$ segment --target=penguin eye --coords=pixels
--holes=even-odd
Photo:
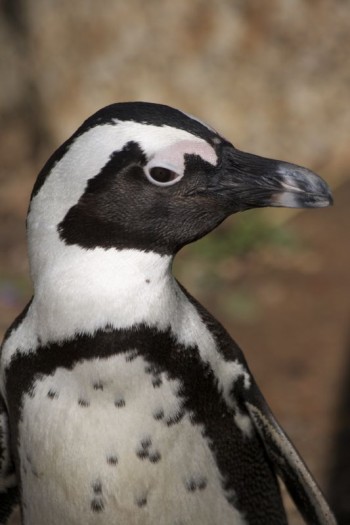
[[[169,186],[174,184],[179,181],[182,177],[183,173],[178,173],[171,169],[164,166],[154,166],[152,167],[146,168],[146,174],[149,181],[158,186]]]
[[[178,178],[178,174],[171,170],[163,167],[155,167],[150,170],[150,174],[153,180],[160,183],[165,183],[173,181]]]

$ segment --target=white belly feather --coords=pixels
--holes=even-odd
[[[181,398],[178,394],[181,386],[179,380],[171,380],[163,373],[150,373],[149,366],[141,356],[136,357],[131,353],[79,363],[70,371],[59,367],[53,375],[43,377],[37,380],[31,394],[25,394],[19,432],[24,521],[25,525],[96,525],[182,525],[245,524],[242,515],[227,502],[215,460],[199,425],[191,423],[189,412],[182,416]]]

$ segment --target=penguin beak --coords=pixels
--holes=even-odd
[[[216,188],[216,192],[223,195],[229,192],[235,203],[235,211],[241,211],[252,208],[265,207],[314,208],[321,207],[326,207],[333,204],[332,196],[329,188],[325,181],[308,169],[285,162],[261,157],[240,151],[231,146],[223,151],[223,163],[221,167],[221,175],[216,185],[221,186]]]

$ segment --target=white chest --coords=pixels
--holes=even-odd
[[[130,351],[126,354],[79,363],[71,370],[60,368],[53,374],[37,380],[31,393],[25,395],[19,432],[24,521],[25,525],[79,525],[83,524],[124,525],[182,525],[245,524],[245,519],[226,500],[219,473],[207,440],[203,437],[201,425],[191,423],[190,414],[182,409],[181,383],[152,368],[143,358]]]

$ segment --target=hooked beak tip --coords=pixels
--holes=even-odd
[[[327,207],[333,205],[333,198],[330,190],[326,182],[310,170],[297,166],[281,162],[281,166],[279,170],[281,178],[280,183],[280,190],[273,195],[273,205],[278,206],[298,208],[318,208]]]

